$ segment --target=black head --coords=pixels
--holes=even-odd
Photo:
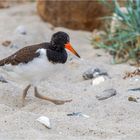
[[[51,41],[50,45],[51,43],[51,48],[49,49],[59,52],[65,51],[63,50],[67,49],[77,56],[78,57],[80,58],[79,54],[73,49],[70,43],[70,39],[68,34],[64,32],[60,31],[52,35]]]
[[[65,49],[67,49],[77,56],[77,57],[81,58],[80,57],[77,52],[73,49],[70,43],[70,39],[68,34],[64,32],[59,31],[59,32],[56,33],[52,35],[52,36],[49,49],[47,50],[47,54],[48,60],[53,62],[54,63],[65,63],[67,59],[67,53]]]
[[[60,31],[58,32],[56,32],[56,33],[52,35],[51,42],[51,49],[52,49],[56,51],[60,51],[65,49],[65,44],[69,43],[70,39],[68,34],[64,32]]]

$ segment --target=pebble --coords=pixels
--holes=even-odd
[[[83,75],[82,75],[85,80],[91,79],[95,78],[99,76],[104,76],[102,75],[107,76],[108,76],[107,72],[98,68],[90,68],[90,69],[83,73]]]
[[[3,42],[2,43],[3,46],[8,47],[11,43],[11,41],[7,40]]]
[[[137,102],[137,98],[130,96],[129,98],[128,96],[128,101],[130,101]]]
[[[0,76],[0,82],[4,83],[8,83],[8,81],[4,79],[6,78],[2,77],[4,76]]]
[[[20,25],[16,28],[16,32],[21,33],[19,34],[26,35],[27,33],[27,31],[24,25]]]
[[[99,100],[104,100],[116,95],[117,93],[118,92],[114,89],[107,89],[103,91],[100,95],[96,95],[96,98]]]
[[[20,47],[18,45],[14,44],[13,44],[9,47],[12,48],[18,49]]]

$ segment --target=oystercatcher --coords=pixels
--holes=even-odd
[[[14,74],[19,76],[23,79],[27,79],[31,82],[23,91],[22,100],[24,104],[24,102],[25,98],[30,87],[33,86],[34,86],[34,93],[35,97],[42,99],[47,100],[57,105],[67,103],[65,102],[69,102],[72,100],[61,100],[53,99],[43,95],[39,94],[36,83],[35,85],[34,83],[37,81],[43,79],[48,70],[49,73],[49,67],[53,68],[54,66],[58,66],[58,64],[64,64],[67,60],[68,55],[65,49],[67,49],[80,58],[79,54],[73,49],[70,43],[70,39],[68,34],[64,32],[60,31],[53,34],[50,42],[46,42],[39,44],[28,46],[21,49],[15,53],[8,57],[4,59],[0,60],[0,66],[4,67],[7,66],[7,67],[11,67],[14,72]]]

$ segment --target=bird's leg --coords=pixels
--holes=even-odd
[[[31,86],[31,84],[30,84],[23,90],[22,101],[23,106],[24,104],[25,98],[27,94],[29,89]]]
[[[37,87],[34,87],[35,98],[36,97],[42,99],[47,100],[57,105],[61,105],[67,102],[71,102],[73,100],[62,100],[52,99],[46,96],[44,96],[38,93]]]

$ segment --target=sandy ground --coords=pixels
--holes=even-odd
[[[33,95],[33,89],[30,90],[24,107],[21,106],[21,101],[22,91],[26,85],[26,82],[19,83],[19,82],[0,83],[0,140],[21,140],[19,139],[28,140],[78,140],[140,140],[140,102],[137,103],[128,101],[128,96],[132,95],[136,97],[140,97],[139,92],[128,91],[129,88],[138,88],[140,83],[140,79],[137,77],[125,80],[122,79],[124,72],[136,69],[126,64],[111,65],[111,57],[102,50],[94,50],[90,43],[91,33],[87,32],[70,30],[62,28],[56,28],[52,31],[49,24],[45,23],[37,16],[34,3],[23,5],[14,7],[7,9],[0,10],[0,42],[7,40],[10,40],[18,46],[12,48],[0,46],[0,59],[11,54],[17,50],[25,46],[50,40],[51,35],[55,32],[61,30],[67,32],[71,38],[71,42],[83,59],[83,62],[72,55],[71,54],[67,64],[66,63],[62,71],[58,71],[54,74],[50,73],[51,76],[45,81],[42,81],[38,86],[41,93],[50,97],[54,97],[60,99],[73,99],[73,101],[64,105],[55,105],[49,102],[37,99]],[[91,86],[91,80],[83,80],[82,76],[83,72],[92,67],[104,68],[107,71],[111,78],[97,86]],[[115,88],[118,94],[111,98],[105,100],[99,101],[96,99],[96,95],[100,94],[104,90],[109,88]],[[42,115],[49,117],[52,125],[52,129],[48,129],[35,120]],[[27,30],[27,35],[21,35],[14,30],[20,25],[24,25]],[[71,117],[66,115],[73,112],[81,112],[90,116],[90,118],[78,117],[75,116]],[[7,78],[10,82],[15,80],[5,76],[4,71],[0,70],[0,74]],[[97,54],[101,55],[99,58]]]

